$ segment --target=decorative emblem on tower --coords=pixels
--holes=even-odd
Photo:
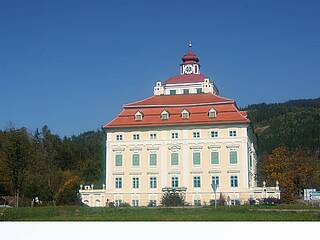
[[[197,56],[197,55],[192,52],[192,44],[190,40],[189,45],[189,49],[188,53],[183,56],[182,59],[183,63],[180,64],[180,73],[181,75],[188,74],[200,74],[200,67],[199,60]]]

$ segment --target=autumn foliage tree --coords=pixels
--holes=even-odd
[[[307,152],[300,149],[289,151],[287,147],[281,146],[274,149],[271,154],[263,154],[259,162],[260,179],[264,180],[268,183],[266,184],[275,185],[275,181],[279,181],[279,184],[281,192],[281,197],[283,201],[288,202],[292,201],[296,198],[300,196],[303,189],[312,187],[316,186],[319,182],[318,181],[319,165],[317,159],[307,153]]]

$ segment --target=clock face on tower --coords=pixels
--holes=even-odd
[[[184,68],[184,73],[187,74],[191,74],[193,72],[193,68],[192,65],[185,65]]]

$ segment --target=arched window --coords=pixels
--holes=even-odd
[[[209,118],[216,118],[217,114],[216,110],[213,108],[211,108],[208,113]]]
[[[169,118],[169,112],[165,110],[164,109],[161,113],[161,117],[160,115],[161,120],[168,120]]]
[[[184,119],[188,119],[190,115],[190,114],[185,108],[181,113],[181,118]]]
[[[141,121],[143,117],[143,113],[139,111],[135,113],[135,120],[137,121]]]

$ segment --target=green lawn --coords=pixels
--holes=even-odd
[[[257,206],[251,207],[247,206],[219,207],[216,209],[208,207],[186,208],[124,208],[92,208],[73,206],[47,207],[27,208],[0,208],[0,221],[320,221],[320,208],[315,208],[298,205],[282,205],[273,207]]]

